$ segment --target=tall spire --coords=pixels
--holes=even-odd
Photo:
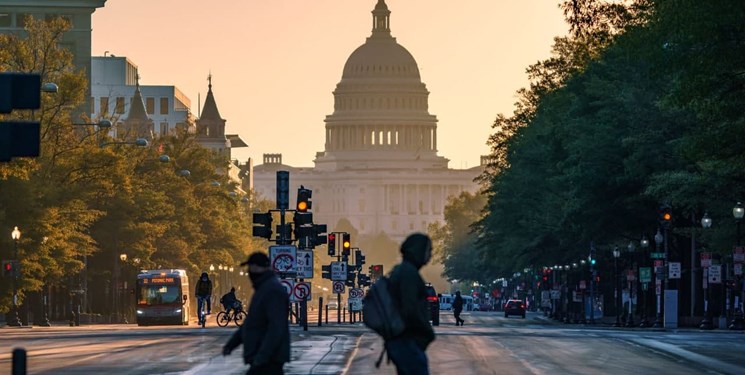
[[[373,16],[373,24],[372,37],[380,36],[381,37],[390,37],[390,12],[384,0],[379,0],[372,12]]]
[[[129,113],[126,120],[139,121],[145,121],[149,120],[143,99],[141,93],[139,83],[139,73],[136,73],[136,87],[135,91],[130,107]]]
[[[208,91],[204,105],[201,115],[200,119],[222,120],[215,101],[214,96],[212,92],[212,76],[210,71],[208,78]]]

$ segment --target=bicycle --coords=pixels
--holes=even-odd
[[[229,313],[226,311],[222,311],[216,316],[218,326],[225,327],[232,321],[239,327],[241,326],[246,316],[246,312],[242,310],[242,306],[238,306],[240,307],[231,309]]]
[[[200,307],[197,312],[198,314],[198,325],[201,325],[203,329],[206,325],[207,306],[207,299],[210,297],[203,297],[197,296],[198,304]]]

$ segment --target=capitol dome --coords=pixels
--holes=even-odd
[[[395,39],[388,34],[388,37],[372,37],[368,38],[367,42],[359,47],[351,54],[346,63],[343,70],[342,80],[353,78],[393,77],[420,79],[419,70],[416,62],[413,56],[402,46],[397,43]]]

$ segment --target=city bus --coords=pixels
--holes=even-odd
[[[160,270],[141,270],[137,277],[136,290],[136,320],[138,325],[165,324],[188,325],[190,314],[190,309],[188,301],[188,296],[190,291],[186,271],[181,269],[162,269]]]

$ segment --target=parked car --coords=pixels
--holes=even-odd
[[[332,300],[328,302],[327,306],[329,310],[338,310],[339,308],[338,302],[336,300]]]
[[[427,294],[426,298],[428,302],[430,309],[432,325],[437,326],[439,325],[439,320],[440,302],[437,294],[434,288],[431,284],[426,284]]]
[[[509,317],[511,315],[520,315],[524,319],[526,316],[526,312],[525,303],[520,300],[508,300],[504,306],[504,311],[505,317]]]

